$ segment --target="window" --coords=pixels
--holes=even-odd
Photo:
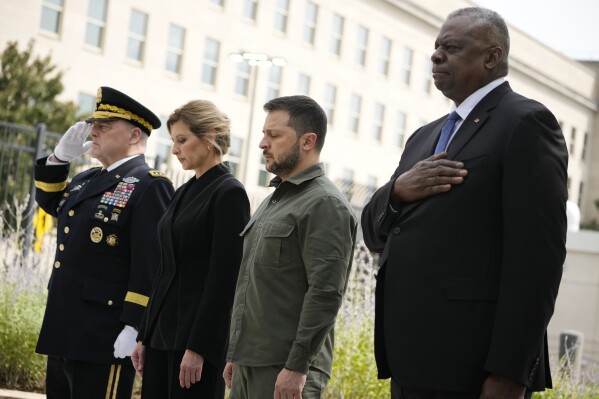
[[[360,25],[358,28],[356,45],[355,62],[360,65],[364,66],[366,61],[366,55],[368,39],[369,32],[368,29]]]
[[[588,149],[588,133],[585,133],[583,141],[583,147],[581,155],[581,160],[583,160],[583,162],[586,158],[586,154]]]
[[[270,66],[266,102],[274,98],[279,97],[280,93],[282,73],[282,66]]]
[[[344,27],[344,18],[336,13],[333,17],[332,29],[330,45],[330,51],[334,54],[339,56],[341,53],[342,40]]]
[[[582,203],[584,191],[584,183],[580,181],[579,186],[578,200],[577,203],[579,208],[582,208]]]
[[[243,14],[245,17],[254,21],[256,20],[258,3],[258,0],[245,0],[244,5],[244,9]]]
[[[265,169],[266,162],[264,157],[261,157],[260,164],[261,162],[261,169],[259,170],[258,181],[258,185],[265,187],[268,187],[269,184],[271,179],[269,172]]]
[[[400,75],[401,82],[407,85],[411,84],[410,83],[412,65],[413,51],[409,48],[405,47],[402,56],[402,63]]]
[[[148,15],[136,10],[132,10],[130,19],[128,43],[127,46],[127,57],[133,60],[142,62],[144,55],[144,51],[148,19]]]
[[[160,128],[156,130],[152,136],[155,143],[156,153],[156,157],[154,161],[154,168],[160,169],[162,165],[166,163],[170,155],[172,146],[172,142],[170,134],[166,125],[167,118],[161,116],[161,124]]]
[[[397,114],[397,117],[395,126],[394,141],[394,145],[399,148],[403,148],[404,144],[405,137],[406,123],[406,114],[400,110]]]
[[[307,74],[300,73],[298,77],[298,85],[297,90],[298,94],[309,95],[311,79],[310,76],[306,75]]]
[[[43,0],[42,5],[41,21],[40,26],[43,30],[57,34],[59,34],[61,26],[63,9],[63,0]]]
[[[106,24],[106,20],[107,0],[90,0],[88,7],[88,14],[85,37],[85,43],[96,48],[103,48],[104,32]]]
[[[349,124],[348,128],[350,132],[358,133],[359,124],[359,120],[361,109],[361,96],[356,94],[352,94],[350,101]]]
[[[377,188],[378,180],[377,176],[373,175],[368,175],[366,185],[368,192],[369,192],[369,196],[373,194],[376,190]]]
[[[243,139],[235,136],[231,136],[231,144],[228,153],[228,161],[230,170],[232,174],[238,178],[240,178],[240,167],[241,159],[243,148]]]
[[[95,111],[95,106],[96,96],[85,93],[80,92],[78,95],[78,99],[77,106],[78,104],[77,115],[78,117],[91,115]]]
[[[289,10],[289,0],[277,0],[274,24],[275,30],[280,32],[285,33],[287,29],[287,25]]]
[[[426,93],[430,93],[432,80],[432,62],[430,58],[428,57],[424,57],[424,61],[422,86],[422,90]]]
[[[388,76],[390,60],[391,48],[392,43],[389,38],[383,37],[381,43],[381,48],[379,64],[379,71],[383,76]]]
[[[204,59],[202,69],[202,82],[209,85],[214,86],[216,82],[217,69],[220,49],[220,43],[215,40],[210,38],[206,38],[205,43],[204,55]]]
[[[354,172],[349,169],[344,169],[341,182],[341,191],[347,199],[350,202],[353,195],[354,177]]]
[[[570,155],[572,155],[573,156],[575,152],[576,132],[576,128],[574,127],[571,128],[571,133],[569,149]]]
[[[223,6],[224,8],[224,5],[225,1],[223,0],[210,0],[211,3],[222,8]]]
[[[235,93],[244,96],[248,95],[249,82],[250,74],[250,65],[245,62],[238,63],[237,72],[235,87]]]
[[[325,89],[324,101],[322,105],[327,117],[329,124],[333,125],[334,111],[336,99],[336,86],[330,84],[326,84]]]
[[[315,34],[317,22],[318,6],[312,2],[308,2],[306,6],[306,10],[304,23],[303,38],[305,42],[310,44],[314,44]]]
[[[184,46],[185,34],[185,29],[176,25],[171,24],[169,28],[169,35],[167,52],[166,61],[166,65],[165,67],[167,71],[179,74],[181,70],[181,66]]]
[[[384,121],[385,107],[382,103],[376,103],[374,108],[373,127],[372,138],[378,141],[381,141]]]

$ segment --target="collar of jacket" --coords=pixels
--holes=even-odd
[[[323,163],[317,163],[297,173],[285,181],[295,185],[299,185],[304,182],[316,178],[325,174],[324,167]],[[277,188],[284,181],[278,176],[277,176],[271,180],[268,187],[273,187]]]

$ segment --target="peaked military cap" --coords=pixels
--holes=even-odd
[[[87,122],[112,120],[121,119],[126,120],[138,127],[147,134],[150,135],[151,131],[160,127],[161,123],[158,117],[152,112],[144,106],[129,96],[115,89],[104,86],[98,89],[97,93],[95,110]]]

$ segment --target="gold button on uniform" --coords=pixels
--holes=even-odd
[[[62,251],[64,251],[64,244],[60,244],[59,246],[59,250]]]
[[[54,265],[54,266],[56,269],[60,268],[61,265],[59,261],[56,261]]]
[[[108,303],[109,306],[112,306],[113,305],[113,301],[111,300],[109,300]]]
[[[75,211],[73,210],[69,210],[68,214],[69,216],[73,216],[75,213]]]
[[[67,235],[68,234],[70,229],[69,228],[67,225],[64,229],[64,231]]]

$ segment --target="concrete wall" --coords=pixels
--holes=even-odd
[[[564,267],[564,272],[556,304],[554,315],[548,327],[548,336],[551,354],[558,355],[559,333],[565,330],[578,330],[584,334],[583,360],[590,363],[599,363],[599,232],[582,230],[578,232],[569,232],[567,239],[567,256]]]

